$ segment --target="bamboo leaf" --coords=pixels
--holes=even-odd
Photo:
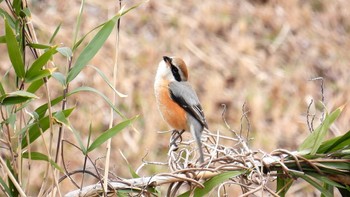
[[[343,108],[343,107],[344,106],[340,107],[334,111],[329,115],[327,114],[324,121],[315,129],[315,131],[310,134],[299,147],[298,151],[302,152],[309,151],[311,155],[315,154],[321,145],[331,125],[339,116]]]
[[[133,179],[134,178],[140,178],[140,177],[135,171],[132,167],[130,163],[128,161],[120,149],[120,153],[122,157],[126,163],[128,167],[130,173]]]
[[[3,86],[1,82],[0,83],[0,99],[2,96],[3,95],[5,94],[5,91]]]
[[[100,26],[102,27],[99,31],[83,50],[79,56],[78,57],[72,69],[69,71],[67,79],[67,83],[71,82],[81,71],[87,64],[96,54],[98,51],[102,46],[111,33],[115,25],[117,20],[122,16],[127,13],[131,10],[134,9],[143,3],[143,2],[131,7],[125,11],[120,12],[111,19],[105,23]],[[75,44],[73,48],[73,52],[76,48],[78,44],[79,45],[86,36],[85,36]],[[99,26],[95,28],[95,29],[99,27]]]
[[[75,51],[80,45],[88,35],[97,29],[98,29],[106,23],[103,23],[97,26],[91,30],[86,34],[79,40],[75,43],[72,49],[72,51]]]
[[[0,99],[0,103],[3,105],[10,105],[22,103],[26,101],[31,99],[35,99],[40,98],[36,96],[36,95],[29,92],[23,91],[17,91],[9,93],[8,93],[1,96]]]
[[[29,135],[29,142],[30,144],[36,140],[41,134],[42,131],[43,133],[49,128],[50,124],[49,120],[49,116],[46,116],[35,122],[37,123],[33,125],[33,126],[29,128],[28,133],[25,135]],[[27,140],[27,136],[24,136],[22,140],[22,148],[26,148],[28,144]],[[74,109],[75,108],[72,108],[68,109],[63,111],[63,112],[66,117],[67,117],[71,114]],[[52,114],[54,115],[53,116],[57,113],[56,112]]]
[[[36,49],[48,49],[52,47],[49,45],[34,43],[29,43],[28,46],[29,46]]]
[[[42,105],[35,110],[35,113],[38,114],[40,120],[44,115],[45,115],[48,108],[48,103],[46,103]],[[51,101],[51,106],[54,106],[63,100],[63,96],[60,96],[56,98],[52,100]]]
[[[114,88],[114,84],[113,86],[112,84],[106,76],[101,70],[94,66],[90,65],[90,67],[91,67],[97,71],[98,73],[103,79],[107,84],[118,96],[123,97],[127,97],[127,95],[126,95],[122,93],[121,93]]]
[[[45,70],[40,70],[36,72],[30,76],[26,76],[25,82],[28,83],[30,83],[44,78],[47,77],[51,76],[52,71],[49,69],[43,69]]]
[[[277,191],[279,196],[282,197],[284,197],[287,193],[293,182],[293,179],[292,179],[288,177],[284,177],[278,176],[277,179],[277,186],[276,191]],[[276,173],[282,174],[283,172],[282,170],[278,170],[278,172]]]
[[[24,152],[22,155],[23,158],[29,159],[29,158],[33,160],[47,161],[48,162],[57,169],[62,172],[63,172],[63,169],[56,163],[46,155],[39,152],[30,152],[30,155],[28,152]]]
[[[81,92],[91,92],[96,94],[100,96],[108,103],[111,108],[123,118],[126,118],[113,104],[105,95],[93,88],[84,86],[82,87],[80,87],[73,90],[66,95],[66,97],[68,97],[74,94]],[[37,108],[35,111],[39,116],[41,118],[44,116],[47,110],[48,106],[48,104],[46,103]],[[62,101],[63,97],[61,96],[59,96],[51,101],[51,106],[53,106]]]
[[[57,122],[63,125],[64,125],[70,129],[70,125],[68,120],[65,115],[62,111],[58,111],[60,112],[55,113],[53,117],[55,120]]]
[[[25,9],[24,7],[22,11],[21,9],[21,15],[23,15],[23,17],[29,17],[27,18],[31,17],[31,12],[29,8],[27,7],[25,7]]]
[[[10,189],[6,184],[4,180],[0,177],[0,184],[4,190],[3,190],[7,196],[11,196],[12,197],[12,193]]]
[[[54,32],[49,41],[50,45],[52,43],[57,34],[60,29],[61,25],[61,22],[56,28]]]
[[[6,40],[9,57],[13,67],[16,73],[17,77],[22,78],[24,78],[25,74],[24,63],[23,64],[22,54],[21,54],[19,45],[13,32],[9,24],[8,23],[7,19],[5,19],[5,24]]]
[[[78,132],[73,128],[69,122],[69,121],[62,111],[58,111],[53,117],[56,121],[57,122],[67,127],[73,133],[75,137],[78,141],[80,148],[83,152],[85,155],[86,153],[86,149],[83,143],[83,141],[80,136]]]
[[[103,45],[109,36],[113,29],[115,25],[116,21],[119,17],[113,17],[113,18],[103,25],[101,29],[94,37],[91,41],[84,49],[79,56],[72,69],[69,71],[67,79],[67,83],[71,82],[81,71],[87,64],[96,54]]]
[[[310,176],[316,179],[317,180],[318,180],[329,185],[340,188],[346,188],[346,187],[332,180],[327,178],[326,176],[315,173],[306,173]]]
[[[333,168],[335,170],[343,170],[350,171],[350,163],[348,162],[322,162],[322,166],[323,165],[329,168]]]
[[[224,172],[213,177],[204,183],[204,188],[196,188],[194,191],[194,197],[199,197],[204,196],[209,193],[212,189],[218,186],[231,178],[235,177],[244,173],[246,171],[239,170],[241,171],[232,171]],[[182,194],[178,197],[189,197],[191,193],[189,190],[188,192]]]
[[[15,21],[11,15],[1,8],[0,9],[0,16],[3,17],[3,18],[8,20],[9,25],[13,28],[15,27]]]
[[[350,148],[350,131],[348,131],[348,132],[341,136],[336,137],[326,141],[323,143],[322,144],[317,152],[318,153],[327,153],[337,151],[346,148]]]
[[[57,51],[64,56],[68,58],[72,57],[73,55],[73,54],[72,50],[68,47],[61,47],[57,48]]]
[[[13,0],[13,2],[12,6],[14,9],[17,16],[20,14],[21,8],[21,0]]]
[[[77,22],[75,27],[74,36],[74,40],[73,42],[75,45],[76,41],[80,27],[81,19],[83,12],[85,4],[85,0],[82,0],[81,3],[77,18],[76,22]]]
[[[15,197],[19,196],[19,193],[17,189],[12,180],[8,177],[8,185],[11,192],[11,195]],[[7,158],[6,161],[6,165],[15,179],[15,181],[19,182],[18,181],[18,174],[14,171],[13,166],[9,160]]]
[[[73,128],[69,122],[69,121],[65,115],[62,111],[58,111],[53,117],[55,120],[57,122],[65,126],[73,133],[76,138],[78,142],[80,147],[84,154],[86,154],[86,149],[84,145],[83,144],[82,139],[77,131]]]
[[[58,72],[54,72],[53,74],[52,72],[52,77],[58,81],[64,88],[66,87],[66,83],[64,82],[66,82],[66,78],[65,77],[62,73]]]
[[[289,173],[294,176],[297,177],[301,178],[310,184],[321,192],[324,196],[328,197],[332,197],[334,195],[332,194],[326,189],[321,186],[323,185],[321,185],[310,177],[309,175],[299,172],[293,171],[292,171],[290,169]]]
[[[6,43],[6,37],[4,36],[0,36],[0,43]]]
[[[101,24],[97,26],[91,30],[80,39],[76,42],[74,42],[74,47],[73,45],[72,49],[74,52],[80,45],[87,36],[94,31],[99,28],[105,25],[108,21],[106,22]],[[136,5],[131,7],[125,11],[122,10],[124,9],[121,9],[120,16],[122,16],[131,10],[136,8],[145,2],[140,2],[142,3],[136,4]],[[77,29],[78,27],[79,23],[78,21],[77,25]],[[80,12],[82,12],[81,10]],[[83,4],[82,5],[83,7]],[[82,10],[82,7],[81,8]]]
[[[38,80],[34,81],[28,86],[27,91],[27,92],[34,93],[44,84],[44,80]]]
[[[115,112],[123,118],[126,119],[126,118],[113,104],[104,94],[97,90],[93,88],[85,86],[81,87],[79,87],[70,92],[68,95],[74,94],[78,92],[82,92],[84,91],[91,92],[95,93],[103,98]]]
[[[84,145],[81,137],[78,131],[73,128],[74,127],[69,126],[71,132],[72,132],[79,144],[80,148],[84,154],[85,156],[87,152],[87,151],[86,147]]]
[[[56,53],[57,52],[56,49],[58,47],[52,47],[52,48],[48,50],[33,62],[33,63],[29,69],[26,74],[26,79],[29,78],[34,78],[34,77],[37,73],[37,72],[41,70],[44,65],[51,59],[52,55]]]
[[[92,143],[89,147],[87,151],[90,152],[98,147],[106,141],[114,136],[126,127],[130,125],[134,120],[138,118],[138,116],[135,117],[131,119],[128,119],[120,123],[104,132],[95,140]]]

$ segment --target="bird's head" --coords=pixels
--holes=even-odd
[[[181,58],[173,57],[163,56],[163,59],[159,64],[156,77],[168,80],[169,82],[174,81],[179,81],[177,82],[183,81],[187,81],[188,79],[188,72],[187,67],[185,63]]]

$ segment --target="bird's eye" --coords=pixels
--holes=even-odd
[[[179,73],[179,70],[176,66],[172,65],[171,66],[171,70],[174,77],[177,81],[181,81],[181,77]]]
[[[171,69],[173,73],[178,73],[178,68],[177,68],[174,66],[172,66]]]

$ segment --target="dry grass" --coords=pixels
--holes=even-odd
[[[331,110],[347,102],[350,95],[349,83],[350,41],[350,14],[348,10],[350,2],[345,0],[325,1],[318,0],[304,1],[291,0],[287,1],[262,1],[256,0],[244,1],[221,0],[217,1],[152,1],[143,5],[122,18],[121,27],[120,53],[117,89],[129,96],[118,99],[119,107],[129,117],[139,113],[142,117],[134,124],[134,128],[123,132],[113,139],[112,172],[123,177],[130,176],[119,151],[124,153],[133,168],[137,168],[141,163],[141,159],[146,153],[148,161],[166,161],[167,151],[170,134],[160,134],[156,131],[168,129],[158,113],[153,94],[153,82],[157,65],[163,55],[183,57],[190,67],[191,74],[190,80],[197,91],[207,117],[210,129],[224,131],[224,126],[221,118],[222,102],[228,106],[228,121],[234,129],[240,129],[241,106],[246,101],[251,125],[251,146],[268,152],[277,148],[293,150],[299,145],[308,133],[306,122],[306,110],[311,98],[320,101],[320,86],[318,82],[311,82],[307,79],[320,76],[325,79],[325,101],[327,109]],[[79,9],[80,1],[49,1],[30,1],[33,18],[40,42],[46,42],[58,24],[62,22],[62,28],[56,39],[56,44],[71,46],[76,17]],[[86,134],[91,121],[96,133],[107,129],[109,118],[109,106],[100,99],[90,94],[85,93],[74,96],[69,102],[70,106],[77,105],[77,109],[70,119],[75,128]],[[80,32],[85,33],[93,27],[99,24],[112,14],[117,1],[104,2],[93,0],[89,0],[86,5]],[[111,37],[109,41],[90,64],[97,66],[107,74],[111,73],[115,49],[114,42],[115,38]],[[73,82],[72,89],[83,84],[95,87],[107,95],[111,94],[101,78],[90,68],[86,68],[81,76]],[[339,135],[348,129],[350,111],[346,107],[332,130],[334,135]],[[82,166],[83,160],[67,153],[70,168],[74,169]],[[5,53],[0,54],[1,73],[5,72],[10,63]],[[167,171],[158,167],[145,170],[141,175],[149,175],[156,171]],[[91,157],[97,158],[102,156],[104,149],[102,148]],[[123,3],[130,6],[139,1],[124,1]],[[70,190],[73,186],[64,183],[64,190]],[[319,107],[311,109],[320,116]],[[5,51],[5,46],[0,44],[0,50]],[[57,59],[58,65],[66,62]],[[51,95],[57,95],[61,89]],[[5,34],[1,27],[0,34]],[[66,136],[69,140],[74,137]]]

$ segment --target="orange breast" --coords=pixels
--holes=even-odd
[[[168,124],[168,125],[177,130],[188,130],[187,123],[186,111],[175,102],[171,99],[169,91],[167,86],[159,86],[156,91],[156,94],[158,106],[163,118]]]

